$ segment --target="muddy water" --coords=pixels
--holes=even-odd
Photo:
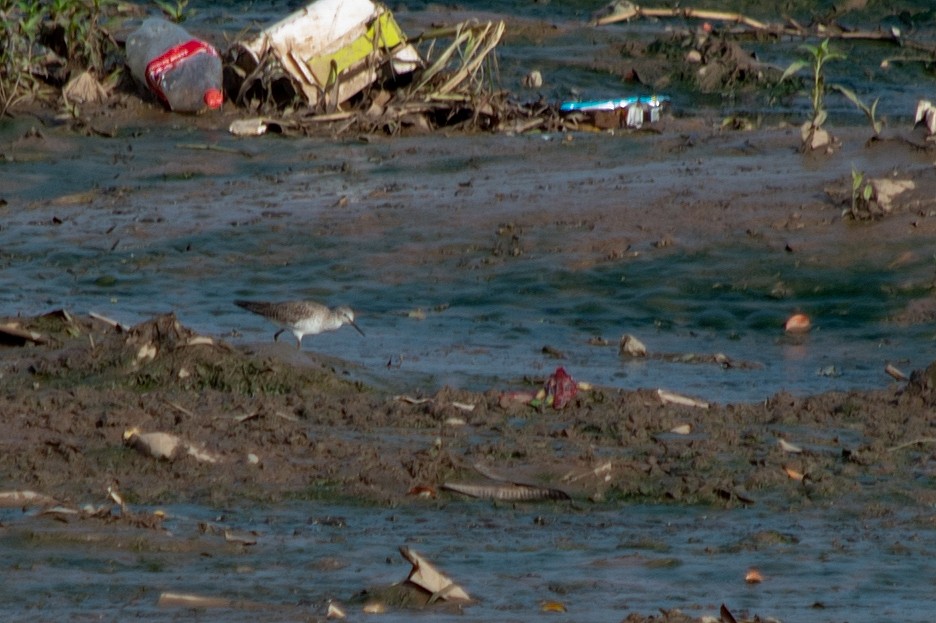
[[[188,326],[244,344],[268,342],[276,328],[232,305],[234,298],[280,299],[309,298],[353,306],[368,337],[347,330],[306,339],[305,348],[346,359],[358,375],[391,383],[419,378],[427,390],[445,384],[474,389],[511,386],[527,375],[540,376],[563,364],[578,379],[625,388],[662,387],[724,402],[760,400],[782,389],[802,395],[830,389],[883,387],[889,380],[882,371],[887,361],[909,370],[930,362],[920,345],[934,340],[931,325],[899,321],[906,308],[927,295],[934,267],[912,236],[897,232],[871,249],[863,241],[867,231],[843,223],[820,189],[843,179],[852,163],[889,162],[889,155],[856,148],[831,162],[807,162],[790,147],[753,146],[745,136],[721,136],[703,128],[688,136],[609,136],[437,137],[332,141],[323,139],[236,141],[219,128],[193,131],[161,118],[152,126],[124,130],[118,139],[59,138],[54,128],[43,138],[17,139],[23,127],[7,129],[20,161],[5,165],[0,298],[4,314],[36,314],[60,307],[79,312],[96,311],[130,325],[160,312],[175,311]],[[616,343],[624,332],[639,336],[653,355],[645,360],[621,360]],[[796,310],[811,315],[816,328],[804,338],[784,336],[781,323]],[[738,365],[729,369],[702,360],[720,352]],[[764,139],[784,145],[789,134],[780,129]],[[289,337],[279,347],[288,357],[295,344]],[[909,167],[929,167],[923,155]],[[235,152],[196,149],[208,145]]]
[[[189,327],[249,347],[270,342],[274,328],[231,304],[234,298],[312,298],[356,308],[366,339],[349,330],[307,339],[305,349],[345,359],[349,373],[396,387],[511,387],[563,364],[576,378],[619,387],[662,387],[724,402],[762,399],[782,389],[803,395],[830,389],[882,387],[888,360],[909,371],[932,362],[933,328],[907,311],[927,299],[934,272],[930,248],[920,246],[917,230],[897,217],[872,229],[844,224],[823,189],[848,182],[852,166],[878,176],[894,167],[932,170],[931,157],[862,146],[868,131],[846,130],[843,150],[831,159],[808,159],[795,152],[797,130],[774,125],[757,134],[717,132],[721,115],[753,104],[709,99],[682,101],[676,113],[701,114],[663,127],[661,135],[383,138],[233,140],[226,123],[195,122],[158,113],[118,127],[114,138],[78,138],[47,120],[0,120],[0,144],[6,157],[0,170],[0,313],[31,315],[62,307],[78,312],[97,311],[129,324],[172,310]],[[623,504],[580,511],[550,504],[517,509],[469,502],[391,509],[298,503],[268,508],[168,507],[170,536],[84,522],[68,526],[6,509],[0,515],[0,594],[5,620],[191,619],[191,611],[156,606],[161,591],[176,591],[260,602],[265,620],[295,621],[322,614],[327,598],[342,600],[359,617],[353,598],[362,588],[400,581],[408,573],[395,548],[405,543],[436,562],[482,601],[467,611],[471,620],[541,620],[541,601],[560,600],[570,611],[562,620],[614,621],[661,607],[717,617],[718,607],[785,620],[932,621],[932,518],[904,509],[899,498],[863,511],[815,507],[720,510]],[[502,52],[504,74],[514,85],[533,59],[546,70],[548,97],[617,95],[622,83],[600,66],[619,30],[586,37],[569,25],[552,48],[531,37]],[[205,521],[258,532],[258,545],[242,549],[197,529]],[[916,94],[875,73],[891,116],[898,121]],[[614,345],[623,332],[638,335],[655,356],[622,362]],[[784,336],[779,325],[794,310],[812,315],[816,329],[800,339]],[[537,3],[531,17],[573,19],[586,10],[576,4]],[[254,610],[232,609],[199,617],[256,621]],[[740,365],[730,369],[689,359],[721,352]],[[754,586],[742,581],[747,567],[758,567],[766,581]],[[287,338],[277,349],[283,358],[302,359]],[[778,114],[776,108],[758,101],[750,113]],[[792,57],[787,47],[768,61],[783,65]],[[223,27],[238,31],[247,15],[238,14]],[[385,620],[412,620],[413,613],[391,613]],[[207,11],[192,24],[213,24]],[[847,110],[833,101],[833,120]],[[597,335],[609,345],[588,344]]]
[[[667,507],[645,507],[583,512],[556,505],[520,509],[465,502],[440,507],[383,509],[309,504],[217,511],[188,507],[169,507],[165,534],[82,525],[79,534],[65,532],[58,522],[3,511],[0,556],[5,578],[0,591],[6,621],[112,619],[173,620],[189,616],[191,610],[156,605],[161,592],[179,592],[262,604],[264,621],[290,621],[323,614],[330,598],[344,604],[353,620],[361,617],[362,591],[403,580],[410,568],[395,550],[404,544],[431,559],[480,601],[466,610],[470,621],[539,621],[543,601],[560,601],[569,611],[561,620],[618,621],[629,613],[678,608],[692,617],[716,616],[722,602],[735,613],[790,620],[871,622],[889,619],[911,622],[931,620],[934,534],[930,518],[887,513],[883,516],[854,516],[801,509],[794,513],[747,510],[721,511]],[[255,533],[257,544],[250,546],[231,544],[197,526],[202,523]],[[465,616],[392,611],[380,620],[463,620]],[[255,621],[256,609],[237,607],[203,615],[227,621]],[[753,566],[765,578],[761,584],[746,584],[745,572]]]

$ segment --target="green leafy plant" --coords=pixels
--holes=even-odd
[[[804,148],[815,149],[829,146],[832,138],[822,128],[827,118],[827,112],[824,106],[824,96],[826,92],[825,75],[826,64],[835,60],[843,60],[847,57],[831,48],[829,39],[825,39],[820,44],[815,46],[807,44],[802,45],[801,49],[807,53],[809,58],[795,61],[785,70],[781,78],[781,82],[807,67],[812,69],[812,86],[810,91],[812,112],[812,118],[802,128],[802,136]]]
[[[79,72],[88,71],[102,78],[107,71],[108,57],[114,57],[119,46],[101,25],[102,16],[107,10],[118,6],[118,0],[0,0],[0,110],[0,114],[6,114],[13,105],[24,100],[34,99],[44,85],[60,86]]]
[[[43,17],[41,0],[24,1],[0,0],[0,39],[2,43],[0,50],[0,116],[5,115],[10,107],[20,101],[29,97],[39,86],[34,59],[34,50],[40,34],[40,29]]]
[[[823,99],[825,92],[825,64],[835,60],[845,60],[846,56],[831,49],[829,39],[825,39],[817,46],[805,44],[800,47],[809,54],[809,59],[795,61],[782,73],[781,82],[808,66],[812,69],[812,77],[811,102],[814,122],[817,118],[825,118],[825,110],[823,104]]]
[[[883,122],[876,118],[876,109],[880,98],[876,98],[869,108],[851,89],[838,84],[832,84],[830,88],[837,90],[856,106],[860,110],[865,114],[868,120],[871,125],[875,135],[879,135],[883,127]]]
[[[870,214],[870,204],[873,197],[874,191],[870,182],[865,180],[865,174],[856,169],[853,164],[851,174],[852,178],[851,189],[851,204],[850,209],[843,210],[843,216],[850,214],[853,218],[858,219],[863,214]]]
[[[186,11],[189,0],[175,0],[171,2],[164,0],[154,0],[155,4],[159,7],[162,12],[174,22],[180,23],[186,20]]]
[[[804,148],[815,149],[829,145],[832,139],[822,128],[828,115],[824,105],[824,95],[831,90],[838,91],[850,101],[866,115],[876,136],[882,131],[883,123],[876,117],[878,98],[868,107],[853,90],[840,84],[826,84],[826,64],[836,60],[845,60],[847,56],[831,48],[829,39],[825,39],[818,45],[802,44],[801,49],[807,53],[808,58],[795,61],[785,70],[781,78],[781,82],[808,67],[812,70],[812,83],[810,94],[812,111],[811,118],[802,128],[802,136]]]

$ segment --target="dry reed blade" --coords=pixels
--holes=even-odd
[[[503,501],[527,501],[550,500],[569,500],[570,498],[568,494],[558,489],[509,484],[501,485],[475,485],[455,483],[443,483],[442,489],[453,491],[465,495],[481,499],[487,499]]]

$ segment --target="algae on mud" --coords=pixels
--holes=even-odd
[[[444,388],[426,401],[404,401],[344,379],[333,364],[297,365],[255,355],[217,340],[203,341],[168,314],[125,330],[69,314],[18,321],[23,327],[46,334],[48,343],[4,349],[2,363],[7,439],[0,463],[0,478],[18,488],[33,489],[57,499],[98,498],[111,481],[119,482],[122,495],[132,503],[201,502],[221,503],[242,498],[273,501],[331,492],[338,497],[358,497],[378,503],[402,503],[414,487],[480,480],[473,466],[482,462],[518,482],[534,482],[568,492],[578,504],[681,502],[722,507],[757,503],[773,506],[864,504],[883,497],[913,497],[919,502],[934,497],[922,483],[907,482],[901,473],[918,459],[913,439],[926,440],[934,394],[932,372],[917,372],[905,386],[878,392],[831,393],[802,399],[780,394],[762,404],[711,405],[707,410],[661,400],[656,392],[596,388],[579,394],[562,410],[501,400],[499,392],[477,393]],[[218,465],[202,463],[189,456],[161,462],[123,447],[123,433],[132,427],[178,435],[221,457]],[[778,439],[787,439],[805,450],[794,454]],[[676,427],[688,427],[688,435],[669,433]],[[801,481],[790,478],[790,470],[803,475]],[[609,471],[595,468],[610,461]]]

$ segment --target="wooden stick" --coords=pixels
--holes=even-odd
[[[921,437],[902,444],[889,448],[887,452],[893,452],[909,447],[919,444],[930,443],[936,443],[936,438],[932,437]]]
[[[813,37],[848,40],[890,41],[903,47],[924,51],[936,57],[936,46],[913,41],[901,38],[899,30],[864,30],[854,31],[844,30],[840,27],[818,24],[813,28],[807,28],[792,20],[785,24],[772,24],[759,21],[740,13],[688,8],[643,8],[627,0],[617,0],[604,8],[592,21],[593,25],[600,26],[642,17],[665,18],[684,18],[736,23],[746,26],[752,30],[775,35],[792,36],[804,38]]]

